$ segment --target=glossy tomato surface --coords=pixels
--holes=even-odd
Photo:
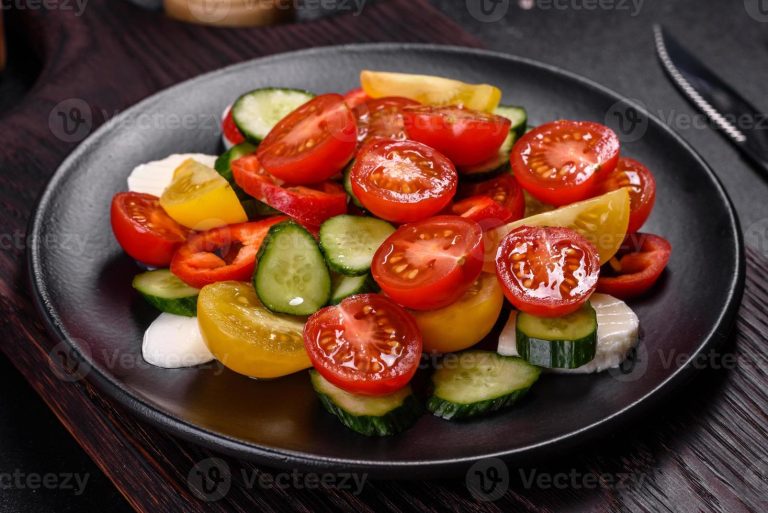
[[[236,183],[248,194],[272,207],[290,216],[312,231],[316,230],[327,218],[346,213],[347,209],[347,197],[343,187],[333,182],[324,182],[310,186],[288,186],[265,171],[260,164],[256,155],[248,155],[232,162],[232,172]]]
[[[327,94],[318,96],[300,106],[280,121],[267,135],[258,148],[257,154],[262,165],[275,177],[292,184],[306,184],[323,182],[341,170],[353,156],[355,151],[357,127],[354,115],[344,102],[343,96],[336,94]]]
[[[353,192],[363,206],[375,215],[386,220],[401,223],[424,219],[439,212],[449,204],[457,189],[458,177],[454,166],[446,157],[429,147],[414,141],[400,141],[389,139],[375,139],[362,147],[350,171],[350,179]]]
[[[509,133],[511,123],[509,119],[496,115],[455,106],[436,107],[432,106],[418,106],[403,109],[406,131],[409,138],[423,143],[443,153],[458,166],[469,166],[483,163],[497,155],[500,148]]]
[[[418,310],[427,310],[445,307],[461,297],[481,273],[483,254],[483,234],[479,224],[471,220],[456,216],[438,216],[426,220],[401,226],[381,245],[374,255],[371,271],[373,277],[384,293],[403,306]]]
[[[655,235],[643,233],[636,233],[627,236],[616,256],[617,262],[612,261],[612,265],[605,265],[598,281],[597,290],[614,296],[621,299],[629,298],[641,295],[649,290],[657,281],[666,267],[671,255],[672,248],[670,243],[662,237]]]
[[[234,146],[245,142],[245,138],[236,125],[234,121],[231,106],[222,120],[222,132],[227,141]]]
[[[191,232],[168,216],[159,204],[159,198],[148,194],[132,192],[124,192],[114,195],[111,205],[110,217],[112,229],[116,239],[124,251],[134,259],[149,265],[159,267],[167,266],[170,262],[176,249],[183,243]]]
[[[240,281],[250,280],[254,270],[257,254],[262,242],[271,226],[287,219],[282,215],[263,220],[225,226],[196,234],[189,238],[186,243],[179,248],[172,259],[170,267],[172,273],[191,286],[199,288],[215,282],[231,280]]]
[[[635,233],[640,229],[649,216],[655,203],[656,185],[653,175],[644,165],[637,161],[626,157],[621,157],[615,169],[596,184],[596,191],[598,195],[624,187],[628,187],[630,198],[630,218],[627,233]]]
[[[348,108],[353,109],[359,105],[366,102],[370,99],[362,88],[357,88],[349,91],[343,95],[344,101]]]
[[[575,311],[584,304],[595,289],[600,269],[597,249],[574,230],[563,228],[522,226],[511,231],[501,242],[496,253],[497,274],[508,299],[519,310],[542,317],[559,317]]]
[[[455,203],[451,207],[452,213],[474,221],[478,223],[484,231],[492,229],[500,226],[511,220],[512,214],[505,208],[494,201],[489,196],[479,195],[463,199]]]
[[[561,206],[590,197],[598,175],[605,176],[615,168],[619,157],[619,139],[611,129],[601,124],[592,122],[560,120],[544,124],[530,131],[517,141],[513,147],[510,158],[511,166],[515,177],[523,188],[539,200],[553,205]]]
[[[390,139],[403,140],[407,138],[402,111],[403,107],[420,105],[416,101],[400,97],[386,97],[377,99],[371,99],[355,107],[358,131],[358,142],[361,144],[375,137],[381,137]]]
[[[479,195],[488,196],[498,204],[503,207],[508,211],[510,216],[508,221],[513,221],[523,218],[525,211],[525,198],[522,190],[517,182],[511,174],[506,173],[496,177],[482,182],[462,184],[459,191],[458,196],[464,198]]]
[[[386,395],[406,386],[417,370],[422,352],[422,339],[413,317],[390,299],[377,294],[361,294],[344,299],[339,305],[327,307],[313,314],[306,323],[304,330],[305,348],[314,367],[325,379],[348,392],[367,395]]]

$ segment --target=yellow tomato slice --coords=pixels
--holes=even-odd
[[[486,233],[485,244],[486,256],[484,270],[495,270],[495,252],[501,239],[512,230],[520,226],[545,226],[570,228],[578,232],[597,247],[601,264],[606,263],[618,250],[626,235],[630,213],[630,198],[627,188],[622,188],[603,195],[519,220]]]
[[[236,194],[228,182],[213,169],[192,159],[187,159],[175,170],[173,180],[160,197],[160,204],[169,216],[180,224],[195,230],[205,230],[221,226],[247,221],[247,216]]]
[[[251,285],[243,282],[228,281],[215,283],[202,288],[198,298],[198,321],[203,338],[211,353],[224,365],[235,372],[257,378],[274,378],[290,374],[310,367],[311,363],[304,348],[303,336],[304,318],[275,314],[262,305]]]
[[[441,309],[426,311],[411,311],[422,334],[424,352],[438,352],[442,353],[463,350],[476,344],[490,332],[499,316],[503,305],[503,293],[495,273],[483,273],[457,302]]]
[[[468,84],[456,80],[433,76],[363,70],[360,76],[362,88],[369,97],[376,98],[391,96],[400,96],[415,100],[427,105],[443,106],[448,105],[463,105],[467,108],[480,111],[491,112],[497,107],[501,99],[501,91],[496,87],[486,84]]]

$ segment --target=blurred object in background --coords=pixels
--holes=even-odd
[[[163,0],[127,0],[130,2],[144,8],[152,10],[160,10],[163,5]]]
[[[0,11],[0,71],[4,70],[6,63],[6,57],[5,36],[3,24],[3,14],[1,9]]]
[[[269,25],[292,20],[294,12],[294,1],[290,0],[164,0],[165,11],[169,16],[180,20],[199,24],[236,27]],[[142,3],[150,3],[144,1],[138,0]]]

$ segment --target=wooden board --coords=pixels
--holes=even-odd
[[[24,260],[26,221],[46,180],[82,137],[134,102],[162,88],[208,70],[266,54],[313,46],[366,41],[425,41],[475,46],[480,43],[421,0],[395,0],[367,5],[361,16],[346,15],[309,23],[257,29],[220,29],[186,25],[114,0],[91,0],[81,17],[65,10],[7,11],[6,22],[14,24],[13,34],[26,34],[26,54],[41,64],[36,84],[22,102],[0,115],[0,201],[3,250],[0,254],[0,299],[2,348],[47,404],[137,511],[152,512],[326,510],[355,511],[563,511],[572,509],[625,511],[760,511],[768,494],[765,440],[768,403],[764,344],[768,326],[768,262],[760,255],[750,253],[745,300],[738,323],[736,344],[725,340],[724,351],[738,360],[738,368],[705,371],[638,427],[555,461],[533,462],[527,469],[508,468],[512,486],[495,502],[475,500],[462,479],[430,482],[369,482],[360,495],[351,490],[269,485],[267,476],[254,487],[245,482],[255,474],[276,477],[283,474],[217,455],[171,437],[137,421],[85,382],[70,383],[57,378],[55,342],[47,336],[30,302]],[[195,465],[211,457],[222,458],[232,475],[230,491],[217,502],[201,502],[190,487],[198,471],[211,469]],[[63,121],[79,101],[91,108],[87,129],[70,136]]]

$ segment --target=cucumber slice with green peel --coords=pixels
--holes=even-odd
[[[326,305],[330,299],[331,285],[330,275],[322,254],[314,238],[305,228],[294,222],[286,221],[271,227],[259,251],[256,269],[253,278],[254,288],[262,303],[270,310],[274,312],[303,316],[310,315]]]
[[[344,299],[350,296],[370,292],[376,291],[375,283],[369,274],[358,276],[346,276],[339,274],[333,274],[331,278],[332,282],[332,290],[330,303],[335,305],[339,303]]]
[[[231,167],[231,163],[236,160],[252,153],[257,149],[257,145],[246,142],[233,146],[233,147],[218,157],[215,162],[214,169],[232,185],[236,186],[233,176]]]
[[[134,277],[132,285],[146,300],[160,311],[190,317],[195,317],[197,312],[197,301],[199,290],[190,286],[166,269],[161,269],[142,273]]]
[[[352,189],[350,177],[350,172],[354,161],[351,161],[344,170],[343,175],[343,186],[347,193],[350,197],[353,204],[360,208],[365,208],[355,195]]]
[[[319,239],[320,245],[329,267],[334,271],[349,276],[358,276],[366,274],[370,271],[373,255],[381,245],[395,230],[393,226],[385,221],[372,217],[354,216],[345,214],[330,218],[321,225],[319,232]]]
[[[422,408],[409,386],[384,396],[366,396],[349,393],[329,382],[316,371],[311,369],[310,374],[311,383],[319,398],[321,403],[326,410],[337,417],[346,427],[366,436],[386,436],[398,433],[413,425],[422,412]]]
[[[530,363],[541,367],[570,369],[579,367],[589,362],[595,357],[597,342],[597,319],[595,309],[587,302],[582,308],[566,316],[551,318],[535,316],[521,312],[517,315],[516,328],[516,340],[517,350],[521,357]]]
[[[263,140],[266,136],[277,123],[294,110],[313,98],[314,94],[303,90],[282,88],[264,88],[248,92],[239,97],[232,106],[233,120],[240,131],[249,142],[256,144]]]
[[[494,352],[477,350],[471,350],[445,357],[442,363],[432,376],[434,390],[427,403],[427,409],[437,416],[447,419],[459,419],[483,415],[510,406],[526,393],[539,377],[541,370],[520,358],[500,355]]]
[[[494,114],[507,118],[511,121],[510,131],[514,136],[513,143],[518,139],[526,132],[527,124],[527,112],[523,107],[517,106],[512,106],[500,105],[494,110]]]

